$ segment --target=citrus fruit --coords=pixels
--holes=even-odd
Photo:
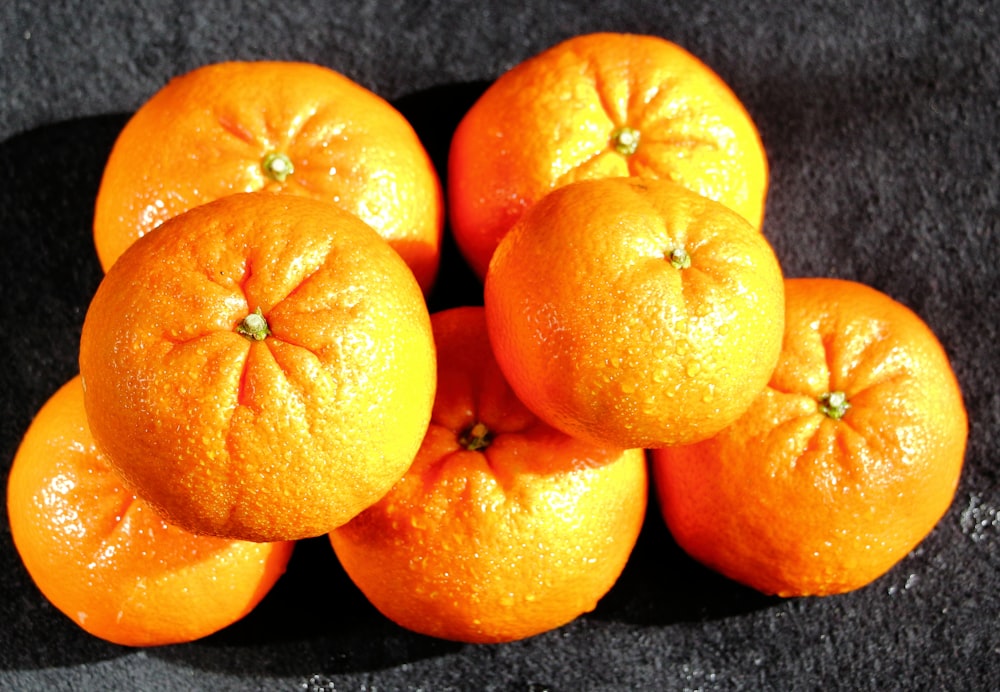
[[[735,580],[769,594],[784,596],[828,595],[854,590],[874,581],[907,555],[932,529],[950,506],[961,471],[967,434],[967,419],[960,390],[943,348],[930,329],[913,311],[873,288],[849,280],[819,279],[788,279],[786,329],[781,357],[770,383],[738,421],[718,435],[701,443],[654,451],[653,461],[662,512],[678,544],[696,559]]]
[[[657,36],[596,32],[571,38],[525,60],[500,76],[469,109],[454,133],[448,159],[448,201],[451,226],[462,253],[481,279],[499,240],[525,210],[553,188],[574,180],[631,175],[669,179],[733,208],[758,228],[762,225],[768,182],[768,165],[761,139],[749,113],[726,83],[703,62],[679,46]]]
[[[330,204],[302,197],[255,191],[223,197],[168,220],[131,246],[102,279],[86,315],[79,345],[87,413],[95,439],[128,482],[170,521],[193,532],[252,540],[287,540],[325,534],[379,498],[402,476],[419,447],[430,416],[435,386],[434,346],[426,304],[412,273],[385,241],[357,217]]]
[[[683,444],[710,437],[737,418],[767,383],[781,348],[783,312],[782,272],[769,243],[745,219],[717,202],[661,179],[606,178],[575,182],[556,189],[527,211],[499,245],[486,277],[484,299],[490,336],[498,363],[520,399],[543,420],[572,436],[625,448]]]
[[[283,573],[294,544],[290,542],[258,543],[194,535],[163,521],[158,514],[122,483],[94,442],[87,425],[79,376],[63,385],[38,412],[15,454],[8,482],[8,514],[13,542],[36,585],[53,605],[89,633],[117,644],[143,646],[185,642],[207,636],[238,620],[254,608]]]
[[[329,536],[345,571],[379,611],[403,627],[438,638],[479,643],[522,639],[561,626],[593,608],[617,580],[636,542],[648,499],[644,452],[595,446],[568,437],[540,421],[523,406],[509,388],[492,357],[481,307],[456,307],[431,316],[439,355],[439,383],[432,421],[413,466],[383,499]]]
[[[441,186],[428,154],[408,121],[390,103],[340,73],[316,64],[277,61],[235,62],[208,64],[171,80],[141,106],[124,127],[112,149],[98,191],[94,220],[94,239],[101,264],[106,271],[129,244],[165,220],[198,205],[231,193],[264,190],[307,196],[332,202],[355,214],[374,227],[405,258],[424,290],[429,290],[437,270],[444,213]]]

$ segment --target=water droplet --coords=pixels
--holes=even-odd
[[[960,516],[960,525],[962,532],[974,542],[978,543],[988,539],[1000,529],[1000,515],[995,507],[983,501],[982,497],[977,492],[969,495],[969,503]]]
[[[710,384],[707,391],[703,395],[701,400],[705,403],[709,403],[714,400],[715,388],[715,384]]]

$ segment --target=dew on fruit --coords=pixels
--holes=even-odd
[[[146,206],[140,214],[140,227],[147,228],[154,226],[161,219],[165,205],[163,200],[158,199]]]
[[[714,399],[714,390],[711,389],[703,395],[702,398],[703,403],[711,403]]]

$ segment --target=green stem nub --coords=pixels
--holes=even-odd
[[[492,435],[486,426],[482,423],[477,422],[464,432],[459,438],[459,444],[466,449],[470,451],[480,451],[489,446],[492,440]]]
[[[678,269],[688,269],[691,265],[691,258],[687,251],[682,247],[675,248],[669,253],[668,258],[672,266]]]
[[[622,126],[612,133],[611,143],[616,152],[624,156],[629,156],[635,153],[639,144],[640,136],[639,131],[627,126]]]
[[[840,391],[834,391],[823,395],[819,399],[820,411],[825,415],[835,420],[840,420],[846,413],[850,407],[850,403],[847,400],[845,393]]]
[[[262,341],[272,333],[260,307],[259,306],[256,310],[245,317],[236,328],[237,332],[248,339],[254,341]]]
[[[290,175],[294,173],[294,166],[291,160],[287,155],[277,152],[270,152],[264,156],[261,162],[262,167],[266,176],[277,182],[283,182]]]

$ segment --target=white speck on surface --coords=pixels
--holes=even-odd
[[[970,538],[973,542],[978,543],[992,538],[1000,528],[1000,517],[996,507],[984,501],[978,493],[970,493],[968,506],[963,510],[960,516],[960,527],[963,533]]]

